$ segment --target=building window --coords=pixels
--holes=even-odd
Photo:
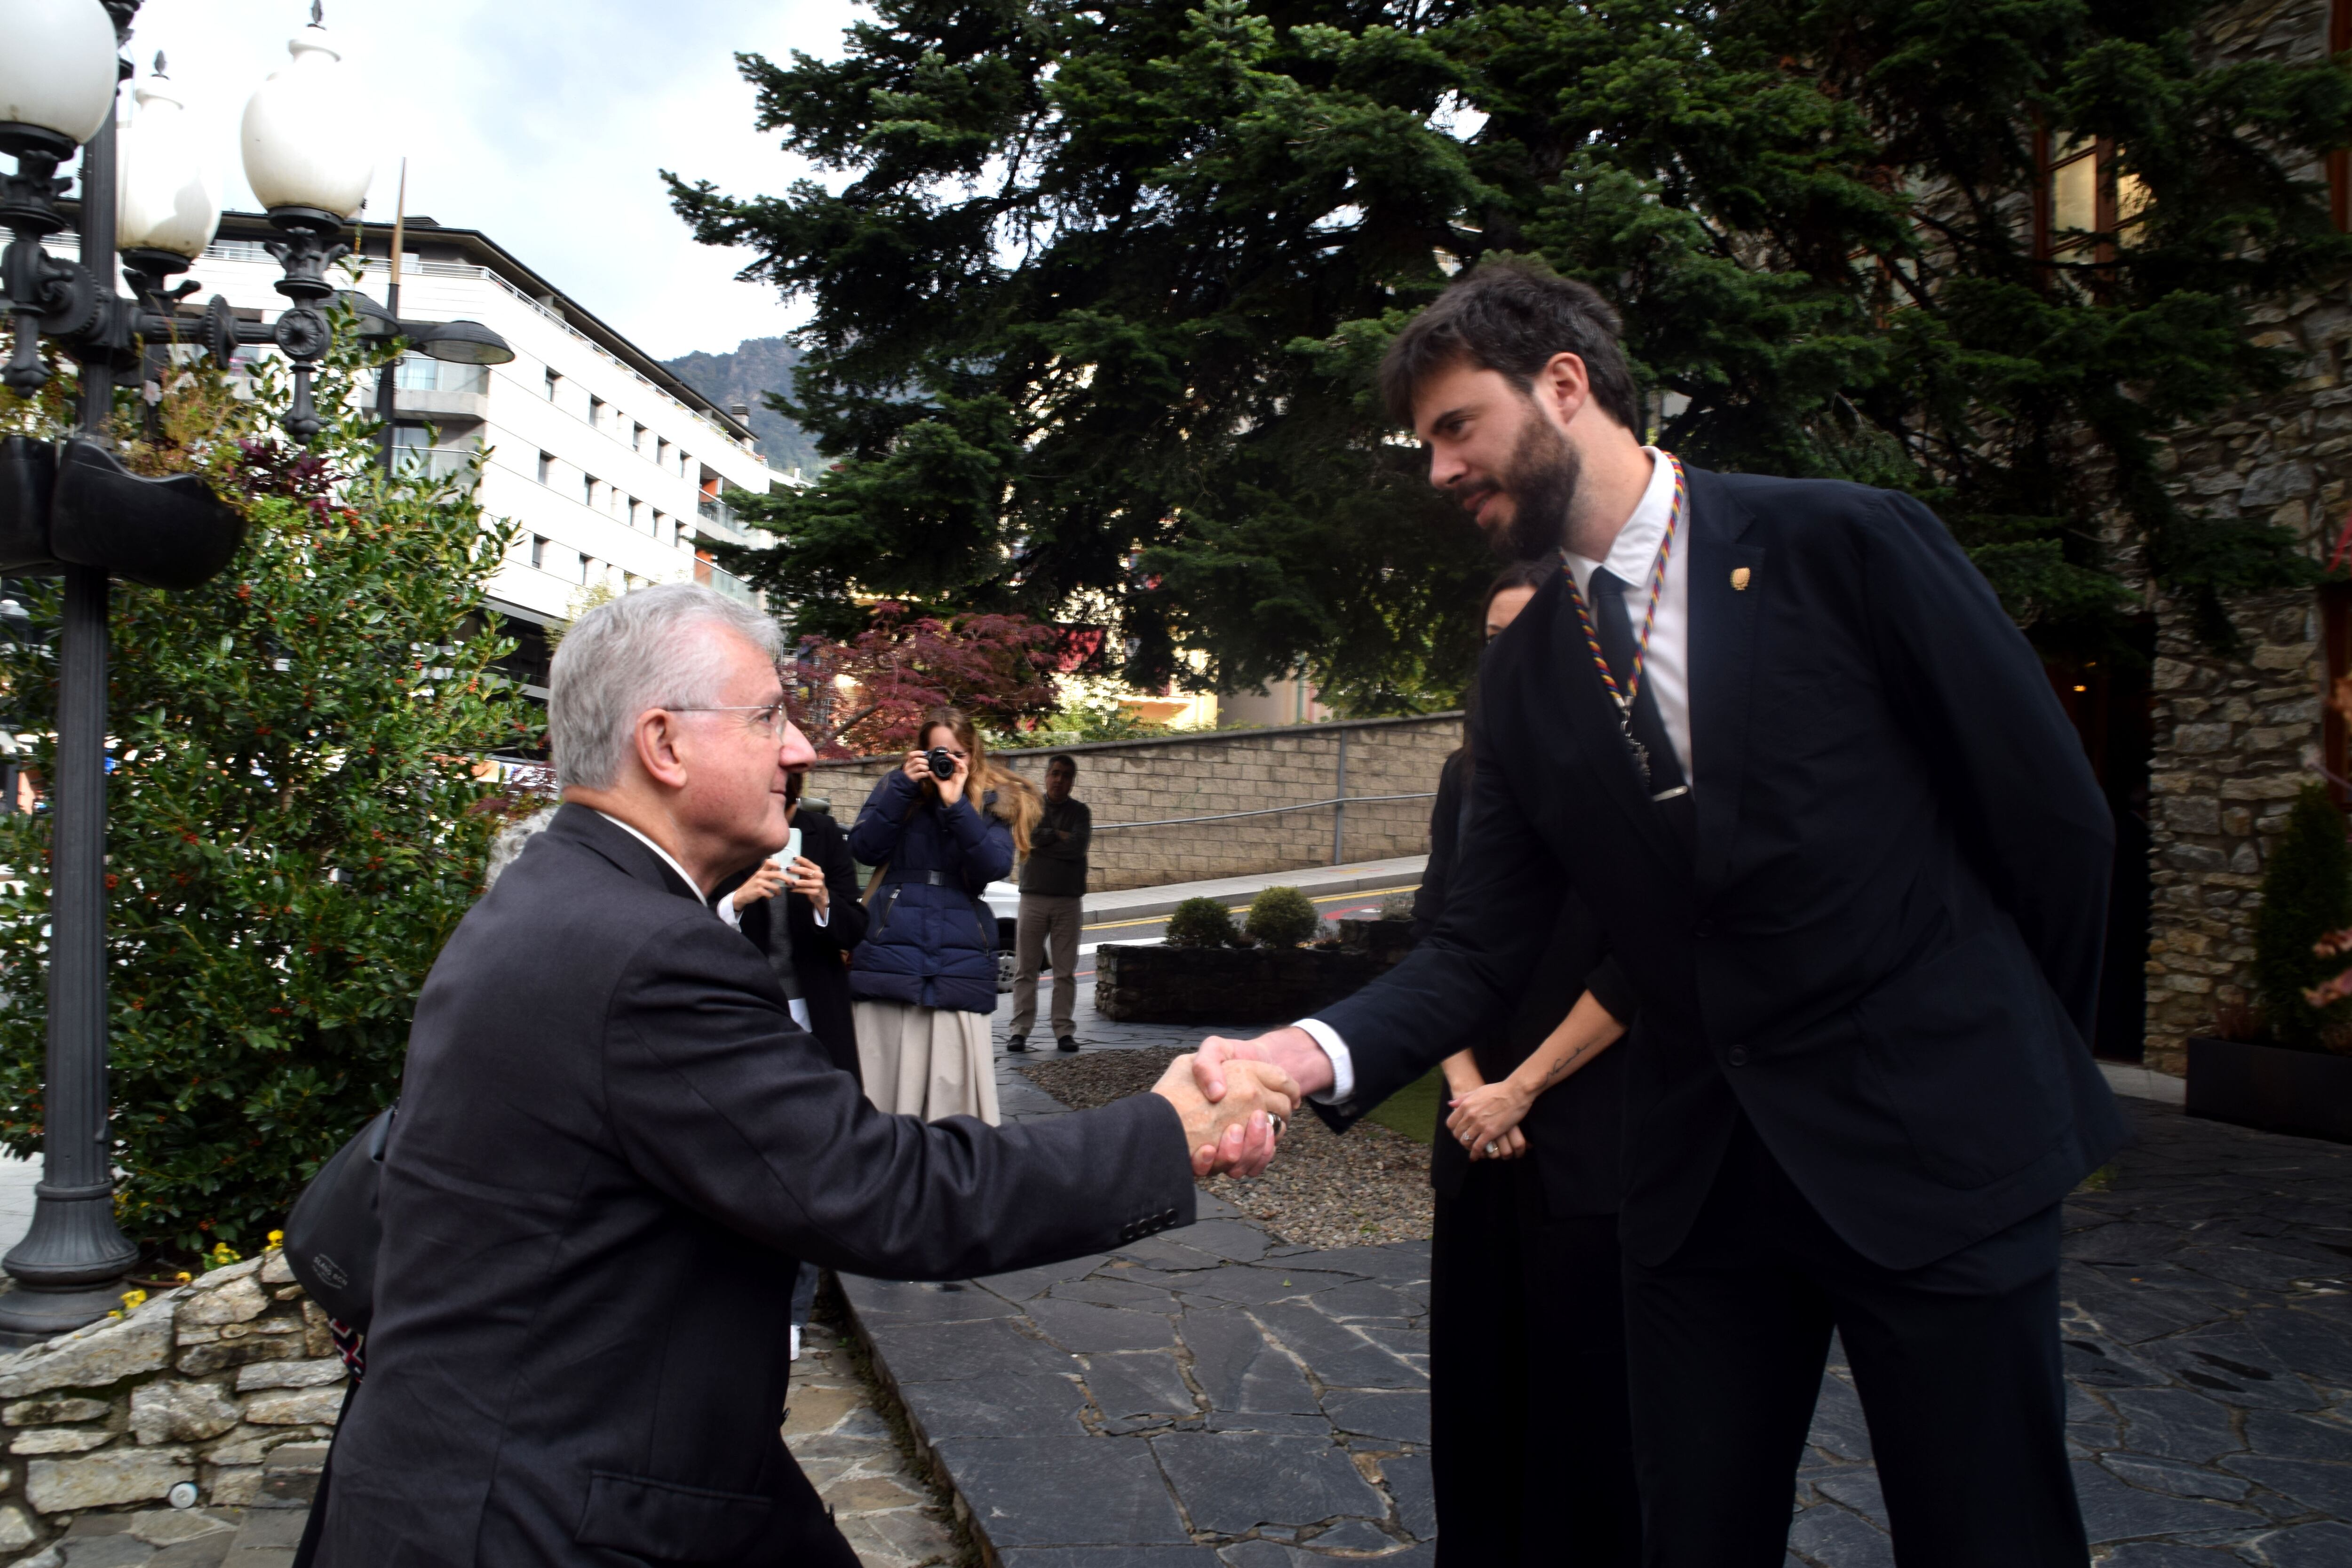
[[[542,451],[538,455],[537,465],[537,479],[540,483],[551,488],[556,460],[551,455]]]
[[[545,570],[548,540],[542,536],[533,535],[530,538],[529,550],[530,565],[538,569]]]
[[[583,501],[592,509],[596,506],[598,489],[600,482],[593,475],[583,475]]]
[[[555,370],[550,369],[545,372],[545,391],[548,400],[551,402],[557,401],[562,378]]]
[[[2043,173],[2035,201],[2035,252],[2042,259],[2063,262],[2112,262],[2119,247],[2130,247],[2132,228],[2145,214],[2150,198],[2138,175],[2119,170],[2116,144],[2108,139],[2052,134],[2037,130],[2036,142]],[[2093,238],[2094,235],[2113,235],[2112,241]]]
[[[646,427],[640,424],[634,424],[631,444],[633,450],[643,452],[645,438],[647,433]]]
[[[579,558],[580,581],[583,585],[591,584],[596,566],[596,561],[582,552]]]
[[[641,527],[641,503],[638,498],[629,497],[626,501],[626,518],[628,526],[634,531]]]
[[[605,426],[607,406],[604,399],[592,395],[589,399],[589,422],[593,428],[602,429]]]

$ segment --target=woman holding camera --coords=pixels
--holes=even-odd
[[[876,785],[848,838],[856,858],[877,868],[866,892],[868,932],[853,957],[850,984],[861,1073],[868,1098],[880,1110],[933,1119],[971,1114],[993,1125],[999,1119],[988,1023],[997,1003],[996,919],[982,897],[988,884],[1009,874],[1040,814],[1038,795],[1027,781],[991,763],[969,718],[951,707],[927,712],[917,749]]]

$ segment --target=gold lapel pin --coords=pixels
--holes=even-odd
[[[1734,569],[1730,575],[1730,582],[1735,591],[1745,591],[1748,585],[1751,578],[1750,569],[1745,565]]]

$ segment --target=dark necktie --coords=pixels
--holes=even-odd
[[[1636,646],[1625,584],[1605,568],[1596,568],[1591,579],[1591,598],[1602,652],[1622,692],[1629,688],[1633,678]],[[1685,784],[1684,774],[1664,727],[1645,674],[1631,715],[1630,733],[1647,752],[1650,791],[1654,795]]]

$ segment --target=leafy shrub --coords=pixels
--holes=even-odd
[[[2255,916],[2253,979],[2265,1023],[2276,1044],[2302,1048],[2321,1048],[2324,1036],[2340,1033],[2352,1024],[2352,1002],[2339,1002],[2314,1009],[2302,994],[2344,968],[2343,959],[2318,956],[2313,948],[2323,935],[2352,924],[2352,843],[2347,843],[2346,822],[2322,784],[2305,785],[2268,859],[2262,883],[2262,904]]]
[[[484,587],[516,531],[484,520],[467,483],[382,476],[373,467],[377,423],[353,405],[369,369],[342,321],[316,399],[331,424],[308,450],[289,447],[273,426],[290,395],[281,369],[262,362],[250,400],[226,395],[224,377],[192,370],[165,397],[163,440],[135,444],[130,457],[147,472],[200,471],[249,523],[241,554],[211,584],[175,594],[121,583],[113,589],[107,924],[113,1163],[122,1172],[117,1216],[129,1237],[189,1254],[257,1251],[310,1173],[395,1094],[416,993],[440,947],[481,889],[488,843],[505,815],[498,781],[477,775],[484,753],[535,745],[541,721],[518,687],[489,668],[512,647],[481,624]],[[0,991],[19,1002],[0,1011],[0,1146],[25,1155],[42,1146],[48,815],[0,816]],[[34,765],[52,778],[53,647],[32,637],[0,653],[12,723],[36,734]],[[55,622],[56,584],[37,581],[22,596],[37,625]]]
[[[1410,921],[1412,917],[1414,898],[1412,893],[1400,892],[1388,895],[1380,907],[1377,918],[1386,921]]]
[[[1210,948],[1232,945],[1238,933],[1231,914],[1223,900],[1208,897],[1193,897],[1180,902],[1167,922],[1166,939],[1168,945],[1190,948]]]
[[[1315,937],[1320,926],[1320,917],[1308,898],[1297,888],[1276,885],[1261,890],[1253,900],[1245,919],[1245,931],[1259,942],[1275,947],[1293,947]]]

